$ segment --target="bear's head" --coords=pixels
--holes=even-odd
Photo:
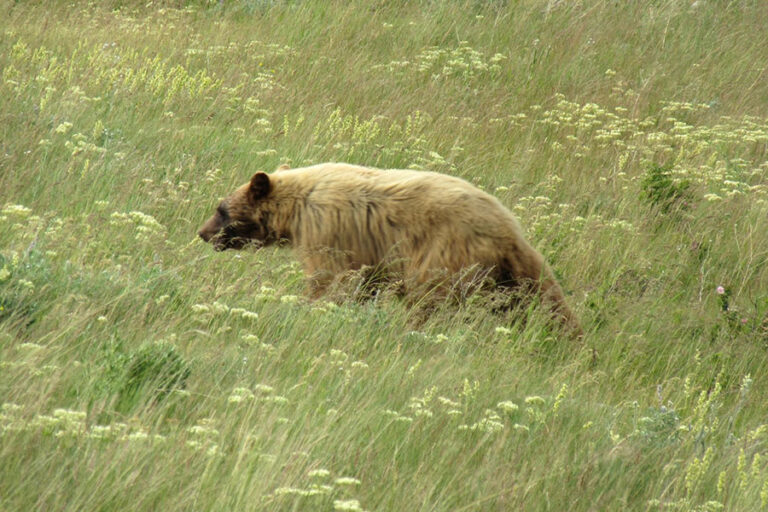
[[[213,216],[207,220],[197,233],[204,241],[212,243],[215,250],[220,251],[228,249],[241,249],[247,245],[264,246],[277,241],[276,233],[269,226],[270,209],[268,200],[273,187],[269,176],[263,172],[256,172],[248,183],[238,188],[219,204]]]

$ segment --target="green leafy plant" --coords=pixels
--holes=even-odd
[[[679,433],[678,428],[680,424],[680,417],[674,409],[666,406],[649,408],[643,416],[638,419],[634,435],[651,444],[661,446],[673,443],[679,440]]]
[[[672,178],[672,164],[661,165],[653,165],[647,170],[642,182],[642,187],[645,198],[651,205],[659,208],[664,213],[668,213],[674,209],[686,206],[685,200],[691,183],[687,180],[676,180]]]
[[[120,404],[131,403],[146,396],[151,400],[161,400],[175,389],[183,389],[191,371],[189,365],[179,353],[175,345],[165,341],[159,341],[142,344],[127,360],[124,378],[120,392]]]

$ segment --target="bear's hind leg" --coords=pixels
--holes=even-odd
[[[567,304],[561,287],[544,261],[542,256],[532,249],[523,254],[520,250],[515,252],[517,257],[511,258],[504,258],[499,265],[500,274],[499,283],[503,286],[516,288],[518,292],[525,294],[538,294],[543,305],[549,309],[550,313],[559,324],[571,335],[576,338],[580,338],[583,334],[581,327],[573,312]]]

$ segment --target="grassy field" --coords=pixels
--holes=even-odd
[[[613,510],[754,511],[768,509],[768,117],[768,8],[759,0],[355,2],[232,0],[205,2],[0,2],[0,511],[288,511],[602,511]],[[405,303],[395,298],[365,303],[309,302],[303,298],[304,277],[289,249],[215,253],[195,233],[222,197],[256,171],[327,161],[433,170],[463,177],[499,197],[519,217],[529,238],[551,263],[586,331],[582,343],[552,333],[540,308],[496,316],[471,300],[417,323]]]

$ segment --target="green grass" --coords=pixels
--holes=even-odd
[[[768,383],[764,370],[768,362],[768,141],[765,8],[760,1],[638,2],[315,2],[246,0],[217,2],[2,2],[0,9],[0,510],[367,510],[371,511],[602,510],[756,511],[768,508]],[[475,302],[441,309],[421,324],[401,300],[335,305],[304,300],[301,270],[288,249],[216,253],[194,236],[221,197],[256,171],[327,161],[434,170],[463,177],[495,194],[518,215],[531,241],[550,261],[587,333],[581,344],[550,333],[542,310],[495,316]]]

